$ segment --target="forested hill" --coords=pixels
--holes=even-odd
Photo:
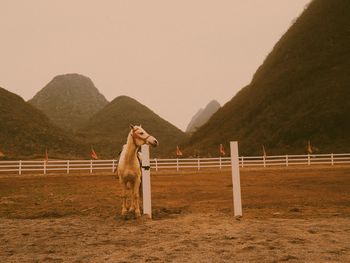
[[[193,135],[187,147],[190,151],[200,150],[204,154],[217,154],[218,145],[223,142],[227,148],[229,140],[238,140],[241,155],[261,154],[262,145],[266,147],[267,154],[281,154],[304,153],[308,139],[318,152],[350,152],[350,8],[350,0],[316,0],[311,2],[309,6],[279,41],[256,72],[250,84],[244,88],[225,105],[203,126]]]
[[[74,73],[75,74],[69,74],[59,75],[55,77],[28,102],[39,109],[47,115],[52,122],[63,129],[72,131],[76,130],[94,114],[104,107],[108,102],[95,86],[91,79],[82,75]]]
[[[81,153],[88,152],[89,149],[81,144],[76,142],[71,136],[52,124],[50,120],[43,113],[26,102],[20,97],[0,87],[0,150],[5,156],[3,157],[8,159],[15,158],[44,158],[46,148],[50,158],[70,158],[89,157]]]
[[[158,139],[160,146],[151,150],[152,156],[160,156],[167,157],[172,154],[175,154],[176,145],[183,141],[186,137],[185,133],[170,123],[163,119],[151,110],[134,99],[126,96],[121,96],[116,98],[91,118],[79,131],[80,139],[93,145],[96,150],[107,158],[115,157],[121,149],[122,145],[126,143],[126,139],[130,129],[129,124],[139,125],[141,124],[144,129]]]

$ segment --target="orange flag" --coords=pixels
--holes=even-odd
[[[94,159],[98,159],[98,157],[96,153],[92,147],[91,148],[91,158]]]
[[[219,151],[219,152],[221,156],[225,156],[226,154],[224,148],[222,144],[220,144]]]
[[[308,154],[312,154],[313,152],[312,147],[309,139],[308,141],[307,150]]]
[[[179,146],[177,146],[176,149],[176,154],[178,157],[183,155],[181,151],[180,150]]]

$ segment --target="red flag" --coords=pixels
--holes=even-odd
[[[221,156],[225,156],[226,154],[224,148],[222,144],[220,144],[219,151],[219,152]]]
[[[48,157],[48,152],[46,147],[45,152],[45,156],[44,160],[47,164],[49,158]]]
[[[307,150],[308,154],[312,154],[313,152],[312,147],[309,139],[308,141]]]
[[[183,155],[181,151],[180,150],[179,146],[177,146],[176,149],[176,155],[178,156],[182,156]]]
[[[91,158],[94,159],[98,159],[98,157],[96,153],[92,147],[91,148]]]

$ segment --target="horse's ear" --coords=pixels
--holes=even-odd
[[[141,124],[138,126],[142,128]]]
[[[133,129],[134,129],[134,125],[130,124],[130,128]]]

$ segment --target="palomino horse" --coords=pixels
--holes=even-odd
[[[141,180],[141,170],[140,163],[138,157],[138,152],[142,144],[147,144],[155,147],[158,145],[158,141],[154,137],[150,135],[140,126],[136,126],[130,125],[131,130],[130,131],[127,138],[127,142],[124,146],[119,159],[117,171],[118,171],[119,181],[122,187],[122,215],[125,215],[127,212],[127,189],[131,192],[129,196],[130,202],[129,212],[135,211],[135,215],[138,217],[141,215],[139,205],[139,191]]]

